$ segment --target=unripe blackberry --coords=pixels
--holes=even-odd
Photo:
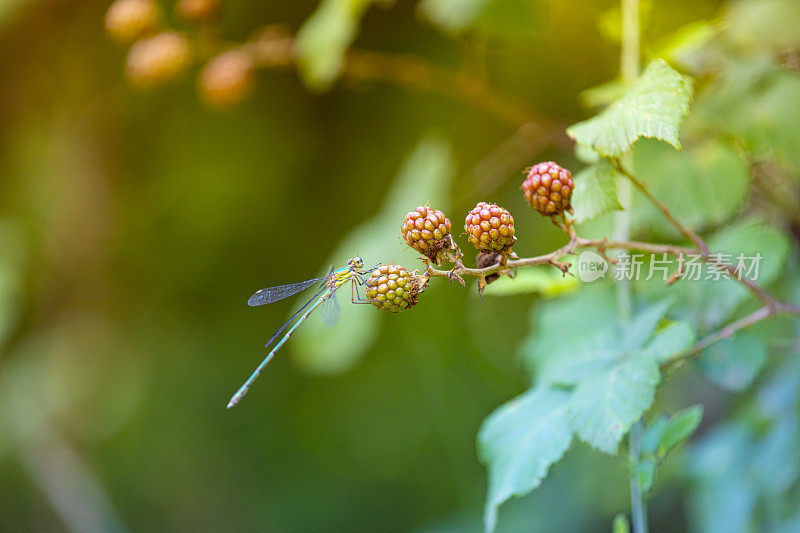
[[[251,91],[253,83],[253,72],[254,62],[250,55],[240,50],[230,50],[211,59],[201,72],[199,80],[199,88],[202,99],[210,105],[221,107],[233,105],[243,100]]]
[[[175,32],[164,32],[153,37],[138,41],[133,45],[128,55],[126,68],[129,79],[136,84],[142,86],[155,86],[179,77],[189,66],[191,59],[190,47],[188,41],[182,34]]]
[[[450,234],[451,222],[445,216],[443,212],[427,206],[420,206],[407,214],[401,226],[401,234],[406,243],[415,250],[421,253],[437,264],[441,263],[442,251],[453,248],[454,243]]]
[[[155,0],[115,0],[107,10],[105,18],[105,26],[109,35],[116,40],[123,43],[129,43],[153,31],[159,23],[160,17],[160,9]]]
[[[572,211],[570,203],[572,193],[574,189],[574,183],[570,172],[553,162],[545,162],[534,165],[530,168],[522,185],[525,196],[532,207],[544,216],[551,216]]]
[[[490,204],[480,201],[466,217],[464,228],[470,241],[481,252],[499,252],[505,254],[509,253],[511,248],[516,240],[513,217],[507,210],[494,204]]]
[[[427,281],[426,277],[416,275],[416,272],[410,273],[403,267],[399,265],[382,265],[372,271],[366,282],[366,294],[369,301],[379,309],[394,312],[398,312],[413,306],[417,303],[417,296],[424,288]]]
[[[210,22],[216,19],[219,13],[219,0],[178,0],[175,9],[178,15],[184,19],[191,22],[200,23]]]

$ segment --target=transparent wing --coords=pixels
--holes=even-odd
[[[319,298],[327,288],[326,286],[323,286],[317,293],[302,306],[299,310],[294,313],[292,317],[285,322],[272,336],[266,343],[265,347],[269,347],[272,342],[291,324],[297,319],[297,318],[305,309]]]
[[[321,317],[323,321],[327,326],[332,327],[336,324],[341,316],[342,312],[335,291],[322,303],[320,311]]]
[[[272,303],[287,298],[300,292],[313,285],[325,280],[327,278],[315,278],[306,281],[290,284],[266,288],[259,290],[250,297],[248,301],[248,305],[253,306],[257,306]]]

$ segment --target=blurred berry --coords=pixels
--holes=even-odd
[[[417,304],[417,296],[427,282],[427,278],[410,273],[403,267],[399,265],[382,265],[372,271],[366,282],[366,294],[369,301],[379,309],[394,312],[398,312]]]
[[[406,243],[415,250],[421,253],[437,264],[440,264],[442,252],[453,247],[453,241],[450,235],[451,223],[445,216],[443,212],[426,206],[420,206],[407,214],[401,226],[401,234]]]
[[[570,199],[575,186],[570,172],[553,162],[544,162],[535,165],[530,168],[522,185],[525,196],[532,207],[544,216],[551,216],[560,214],[566,211],[571,212]]]
[[[465,231],[469,239],[478,250],[484,252],[499,252],[505,254],[509,252],[516,239],[514,235],[515,231],[513,218],[507,210],[494,204],[489,204],[481,201],[467,216],[465,222]]]
[[[107,10],[105,18],[105,26],[109,35],[116,40],[123,43],[129,43],[154,31],[160,20],[160,8],[155,0],[116,0]]]
[[[253,83],[253,72],[254,62],[250,55],[240,50],[230,50],[211,59],[201,72],[199,80],[199,89],[202,99],[209,105],[220,107],[230,106],[240,102],[251,92]]]
[[[188,21],[198,23],[205,23],[214,21],[219,16],[220,0],[178,0],[175,8],[178,15]]]
[[[188,41],[182,34],[175,32],[164,32],[153,37],[138,41],[134,44],[129,52],[127,60],[127,73],[130,80],[134,83],[141,86],[155,86],[172,80],[180,76],[188,67],[191,61],[191,54]]]

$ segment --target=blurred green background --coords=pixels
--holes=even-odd
[[[226,411],[226,401],[264,356],[263,343],[299,303],[292,300],[254,310],[244,303],[257,288],[307,279],[359,253],[369,265],[396,260],[413,269],[422,265],[402,244],[397,231],[405,213],[423,202],[445,209],[459,235],[464,214],[480,200],[498,202],[517,216],[518,254],[527,256],[549,251],[563,243],[557,229],[529,211],[518,189],[525,165],[548,159],[579,169],[562,128],[590,115],[578,93],[617,77],[616,2],[596,0],[495,1],[480,25],[456,36],[444,31],[413,1],[368,8],[354,45],[362,49],[415,55],[453,71],[468,72],[518,100],[551,128],[530,136],[519,127],[455,96],[383,83],[341,81],[324,93],[307,89],[294,70],[260,70],[254,95],[234,109],[210,110],[198,100],[193,77],[155,90],[137,90],[124,80],[125,50],[104,35],[103,20],[109,2],[56,0],[18,1],[0,0],[0,530],[381,531],[479,531],[487,476],[476,458],[475,437],[482,418],[526,387],[516,350],[528,327],[533,295],[477,298],[474,285],[464,289],[436,278],[413,312],[387,316],[345,302],[342,326],[324,330],[317,319],[279,354],[239,406]],[[535,493],[503,507],[501,531],[603,530],[628,503],[626,463],[576,444]],[[226,39],[243,40],[262,25],[284,23],[294,32],[316,8],[312,0],[236,1],[225,2],[219,30]],[[642,22],[647,46],[655,47],[688,22],[716,17],[723,3],[709,0],[647,3]],[[650,516],[655,531],[680,530],[687,523],[679,484],[654,494]],[[677,398],[699,387],[690,374],[664,397]]]

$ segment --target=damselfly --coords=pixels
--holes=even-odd
[[[351,298],[354,303],[369,303],[359,297],[357,285],[364,285],[366,275],[370,273],[372,269],[365,270],[363,261],[359,256],[348,260],[346,267],[330,271],[326,277],[312,279],[297,283],[261,289],[250,297],[247,305],[256,306],[272,303],[292,296],[316,284],[320,285],[318,291],[288,320],[277,330],[266,344],[267,349],[275,339],[289,327],[288,331],[275,345],[247,380],[232,397],[226,407],[231,408],[239,402],[275,354],[291,336],[296,329],[321,305],[322,320],[331,327],[337,322],[341,314],[341,309],[336,300],[335,291],[346,284],[351,282]]]

